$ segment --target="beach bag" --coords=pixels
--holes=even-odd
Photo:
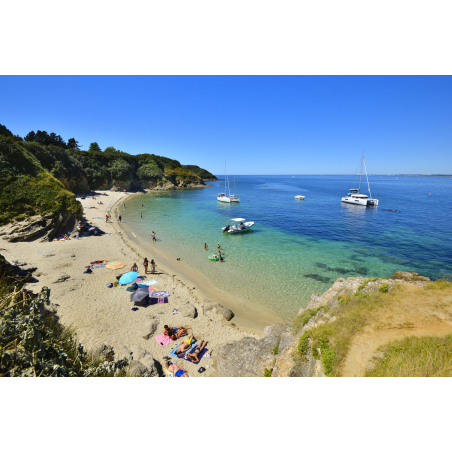
[[[135,282],[134,284],[126,289],[127,291],[132,292],[136,291],[138,288],[138,286]]]
[[[112,288],[113,286],[113,284],[112,283],[108,283],[107,286],[108,288]]]

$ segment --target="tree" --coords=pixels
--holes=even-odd
[[[49,144],[49,136],[47,132],[38,130],[36,133],[34,142],[35,141],[40,144],[45,145]]]
[[[27,142],[34,142],[36,139],[36,133],[34,131],[30,131],[25,137],[24,140]]]
[[[88,152],[94,154],[102,152],[100,147],[97,142],[92,142],[94,143],[90,143],[89,147]]]
[[[117,158],[111,162],[109,166],[109,170],[111,174],[111,178],[114,180],[121,180],[123,181],[132,178],[132,168],[130,164],[121,158]]]
[[[80,149],[80,147],[79,142],[74,139],[76,138],[70,138],[69,140],[68,138],[67,147],[70,149]]]
[[[12,136],[13,135],[11,131],[4,126],[5,125],[0,124],[0,135],[8,136]]]
[[[140,166],[140,167],[137,172],[137,175],[138,179],[149,179],[161,177],[163,176],[163,171],[157,166],[155,162],[151,162]]]

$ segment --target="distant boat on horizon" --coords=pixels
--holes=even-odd
[[[235,175],[234,178],[234,192],[232,196],[230,193],[229,181],[228,177],[226,161],[225,159],[225,193],[219,193],[217,197],[217,200],[221,202],[229,203],[234,202],[240,202],[240,198],[236,197],[235,194]],[[228,193],[226,196],[226,192]]]

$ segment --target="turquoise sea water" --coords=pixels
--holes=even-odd
[[[287,320],[293,319],[300,307],[306,306],[312,293],[325,291],[338,277],[363,276],[388,276],[397,270],[415,271],[433,278],[450,277],[452,272],[452,177],[370,177],[372,195],[380,200],[380,206],[368,208],[341,203],[342,196],[357,185],[358,179],[352,176],[238,176],[237,180],[242,201],[238,204],[219,203],[215,196],[224,189],[224,182],[209,182],[213,188],[166,192],[136,196],[127,202],[125,211],[121,208],[123,220],[140,239],[151,242],[150,232],[154,229],[158,241],[153,245],[211,280],[218,288],[231,294],[266,306]],[[240,234],[225,234],[220,229],[233,217],[241,217],[256,223],[251,231]],[[225,259],[223,263],[209,261],[206,256],[216,251],[217,242],[221,244]],[[296,194],[306,195],[304,202],[293,199]],[[210,248],[206,251],[202,248],[205,241]]]

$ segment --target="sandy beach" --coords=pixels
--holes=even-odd
[[[162,364],[178,341],[162,347],[153,337],[162,334],[164,325],[189,327],[197,340],[208,340],[207,348],[215,354],[215,350],[220,344],[237,340],[245,336],[259,337],[265,326],[272,323],[270,314],[256,316],[255,307],[250,307],[248,312],[220,293],[206,281],[178,262],[170,263],[160,251],[142,248],[131,240],[130,231],[126,234],[115,218],[112,222],[105,223],[106,213],[118,218],[114,211],[121,209],[129,194],[108,191],[106,196],[79,198],[84,208],[84,216],[93,225],[102,229],[107,234],[100,236],[91,236],[78,239],[72,233],[70,240],[46,242],[0,242],[0,251],[8,261],[24,263],[37,269],[33,276],[38,280],[27,285],[37,293],[44,285],[51,288],[51,302],[58,304],[58,316],[63,324],[74,328],[80,341],[89,349],[96,349],[106,344],[118,349],[123,346],[130,348],[138,346],[152,353],[154,358]],[[140,276],[146,276],[146,280],[157,279],[156,290],[165,290],[171,293],[168,303],[151,305],[132,312],[133,303],[129,301],[130,293],[123,288],[107,288],[107,284],[116,281],[116,276],[129,270],[133,263],[137,263]],[[207,369],[205,373],[197,373],[199,366],[184,360],[175,360],[186,368],[191,376],[211,376],[214,372],[213,359],[202,358],[201,365]],[[202,305],[206,299],[215,301],[232,310],[236,316],[228,322],[214,310],[203,314]],[[110,270],[106,268],[94,268],[92,274],[83,273],[87,265],[96,260],[121,261],[127,265],[121,270]],[[156,275],[144,275],[143,256],[156,261]],[[178,312],[190,303],[197,309],[196,318],[184,317]],[[157,331],[148,339],[143,339],[150,321],[158,321]]]

